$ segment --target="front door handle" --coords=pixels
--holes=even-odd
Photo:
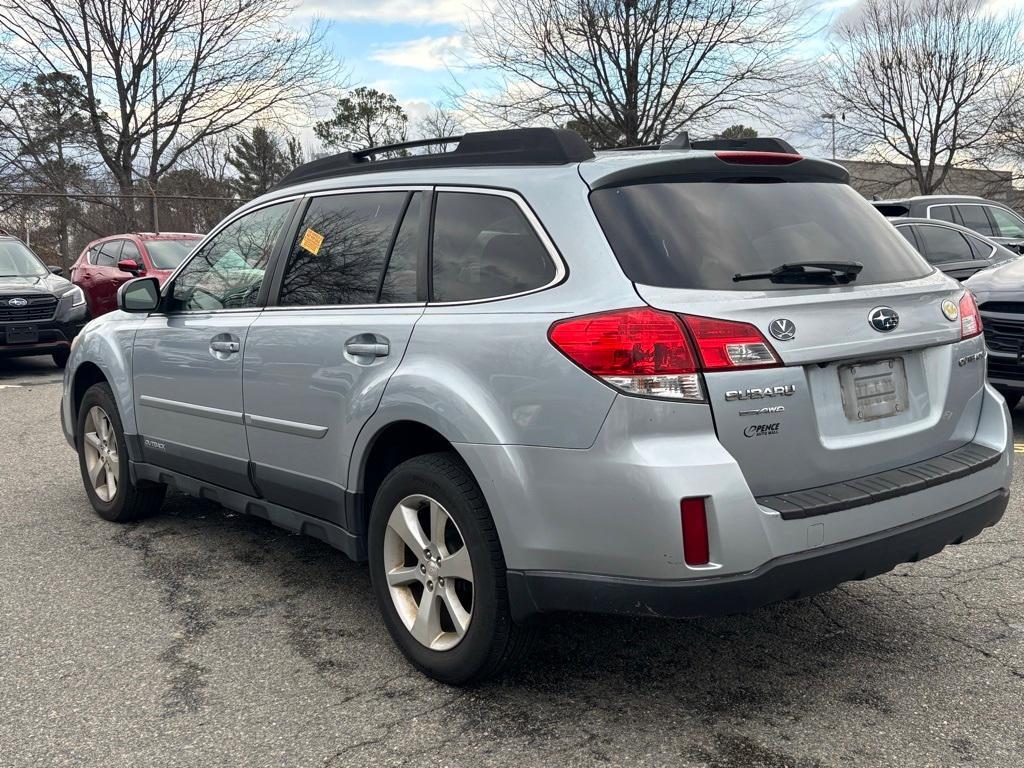
[[[227,333],[215,335],[210,341],[209,346],[210,353],[213,357],[219,360],[228,360],[231,356],[236,354],[240,351],[241,347],[240,339],[235,335]]]
[[[370,342],[348,342],[345,346],[345,351],[349,354],[355,357],[387,357],[390,353],[390,347],[388,343]]]
[[[233,341],[210,341],[210,349],[215,352],[230,354],[236,353],[240,351],[240,346],[239,342]]]

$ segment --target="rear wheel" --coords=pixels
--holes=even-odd
[[[445,683],[459,685],[478,681],[500,672],[525,652],[533,632],[512,622],[508,603],[504,559],[493,521],[478,485],[457,456],[449,453],[435,453],[411,459],[398,466],[386,477],[375,498],[370,520],[369,551],[372,584],[386,627],[407,658],[425,674]]]
[[[88,389],[79,408],[77,436],[80,470],[87,495],[95,511],[103,518],[115,522],[129,522],[152,514],[161,507],[167,486],[148,482],[132,483],[129,472],[126,445],[117,406],[109,386],[99,382]]]

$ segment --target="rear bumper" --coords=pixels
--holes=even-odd
[[[914,522],[844,542],[774,559],[749,573],[729,576],[666,581],[554,572],[508,571],[509,594],[515,620],[523,621],[540,614],[570,611],[672,617],[686,617],[747,612],[774,602],[804,597],[828,590],[843,582],[869,578],[886,572],[903,562],[914,562],[936,554],[948,545],[962,543],[999,521],[1007,507],[1009,492],[1003,488],[979,499]]]

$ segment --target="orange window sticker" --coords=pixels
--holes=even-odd
[[[324,241],[324,236],[318,233],[309,227],[305,232],[300,242],[300,246],[314,255],[318,255]]]

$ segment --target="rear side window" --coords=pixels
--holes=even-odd
[[[968,261],[973,260],[973,252],[967,240],[961,233],[945,227],[937,226],[919,226],[918,235],[922,243],[923,252],[928,261],[934,264],[951,262]]]
[[[967,235],[965,235],[973,253],[975,259],[987,259],[993,256],[994,247],[978,238]]]
[[[773,283],[767,279],[738,282],[733,279],[736,274],[767,272],[788,262],[855,261],[864,265],[854,284],[876,284],[924,277],[932,270],[910,244],[871,205],[847,185],[821,182],[676,182],[666,181],[595,190],[591,195],[592,207],[625,274],[636,283],[662,287],[723,290],[789,290],[808,286],[794,283]]]
[[[1012,238],[1024,238],[1024,221],[1015,215],[1009,212],[999,208],[992,207],[988,210],[995,222],[998,228],[997,236]]]
[[[381,276],[390,244],[408,196],[407,192],[382,192],[344,194],[313,198],[298,229],[281,285],[279,304],[283,306],[322,306],[376,304]]]
[[[913,226],[898,226],[897,230],[915,249],[919,248]]]
[[[976,205],[962,205],[958,207],[958,211],[965,226],[983,235],[993,235],[994,233],[992,225],[984,206]]]
[[[941,206],[935,206],[930,208],[928,214],[928,218],[955,223],[960,223],[956,221],[954,210],[952,206],[946,205]]]
[[[120,259],[122,247],[124,241],[119,240],[105,242],[101,245],[93,263],[97,266],[104,267],[114,267]]]
[[[508,296],[540,288],[552,282],[556,275],[556,268],[549,254],[517,204],[509,198],[490,194],[442,192],[437,195],[432,246],[432,300],[440,302],[465,301]]]

